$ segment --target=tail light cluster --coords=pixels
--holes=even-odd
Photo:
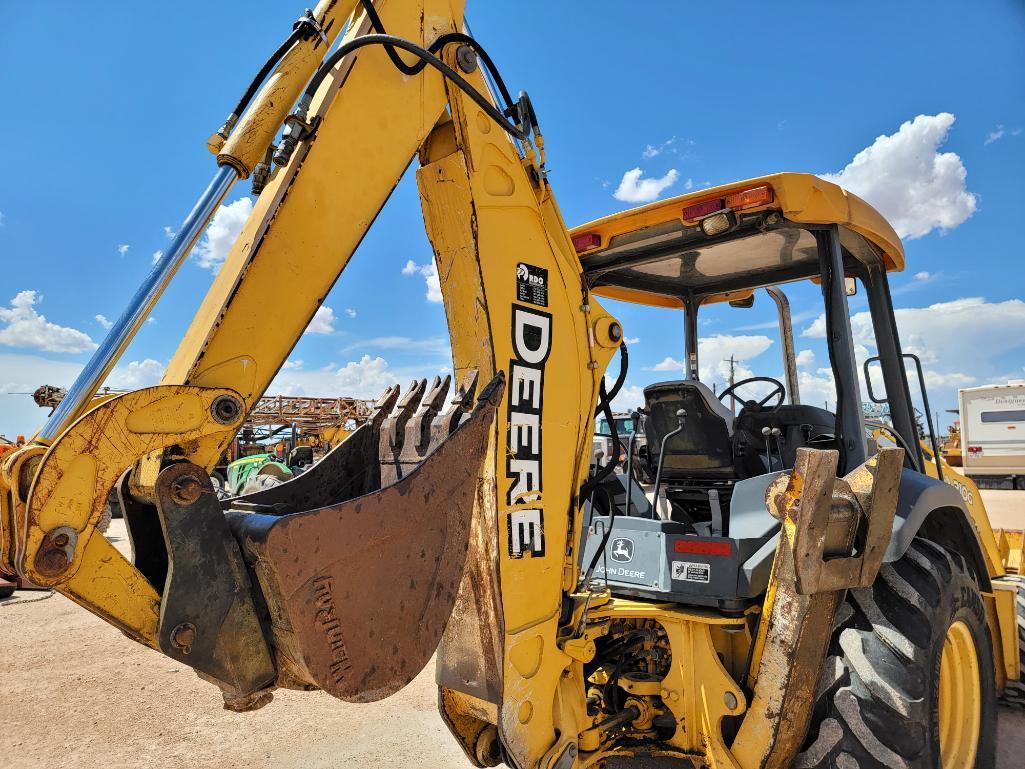
[[[684,221],[697,222],[706,236],[716,236],[731,229],[735,220],[731,215],[732,212],[769,204],[774,200],[773,190],[768,184],[755,187],[730,193],[726,195],[697,202],[684,208],[681,215]]]
[[[774,199],[773,188],[767,184],[754,187],[699,201],[682,209],[682,218],[685,222],[698,223],[705,235],[710,237],[718,235],[731,229],[735,220],[731,213],[772,203]],[[576,252],[580,254],[599,248],[602,242],[601,235],[596,232],[578,234],[572,237],[572,243]]]
[[[975,455],[982,455],[982,446],[968,446],[966,451],[970,454]]]

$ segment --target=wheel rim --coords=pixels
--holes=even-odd
[[[940,662],[939,691],[939,737],[942,769],[971,769],[974,765],[981,727],[981,687],[977,651],[971,631],[963,621],[955,621],[947,631]]]

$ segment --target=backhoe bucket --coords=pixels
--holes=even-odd
[[[425,399],[426,381],[416,382],[391,416],[399,388],[386,391],[370,420],[311,469],[288,483],[225,502],[230,525],[249,565],[253,568],[269,611],[279,687],[318,688],[349,702],[374,701],[390,695],[411,681],[432,657],[444,631],[459,588],[478,489],[478,478],[505,381],[500,374],[485,388],[471,414],[477,375],[469,375],[446,414],[439,415],[449,384],[436,379]]]

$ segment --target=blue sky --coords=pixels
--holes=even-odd
[[[958,386],[1025,377],[1025,295],[1020,232],[1021,175],[1025,168],[1025,3],[1000,0],[966,6],[951,2],[829,4],[793,1],[771,12],[759,3],[704,6],[665,1],[634,5],[526,0],[517,4],[469,3],[469,21],[513,88],[530,91],[544,128],[554,189],[571,225],[640,203],[661,186],[661,196],[786,169],[831,174],[882,209],[906,236],[908,270],[892,277],[904,345],[925,355],[935,409],[952,408]],[[139,280],[215,169],[204,140],[220,123],[259,64],[287,32],[302,7],[270,1],[220,5],[214,17],[205,2],[124,6],[112,3],[0,4],[0,217],[0,394],[69,383]],[[372,395],[392,381],[437,373],[449,366],[444,311],[429,287],[431,256],[412,179],[408,174],[380,218],[275,385],[278,392]],[[156,309],[111,379],[113,386],[136,387],[156,382],[210,282],[215,266],[247,211],[248,184],[239,184],[209,235]],[[741,359],[742,371],[779,376],[781,368],[771,306],[763,297],[751,311],[715,308],[703,314],[704,377],[718,383],[730,352]],[[677,314],[616,304],[632,344],[628,400],[646,383],[676,376],[682,344]],[[828,400],[825,351],[815,326],[818,297],[812,287],[793,288],[804,401]],[[46,416],[25,395],[0,395],[0,433],[32,433]],[[867,354],[872,347],[854,299],[855,331]]]

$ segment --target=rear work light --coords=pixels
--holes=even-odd
[[[729,231],[732,226],[731,215],[727,212],[720,212],[701,219],[700,226],[706,236],[711,237]]]
[[[572,237],[572,243],[575,250],[578,254],[598,248],[601,244],[601,236],[597,233],[585,233]]]

